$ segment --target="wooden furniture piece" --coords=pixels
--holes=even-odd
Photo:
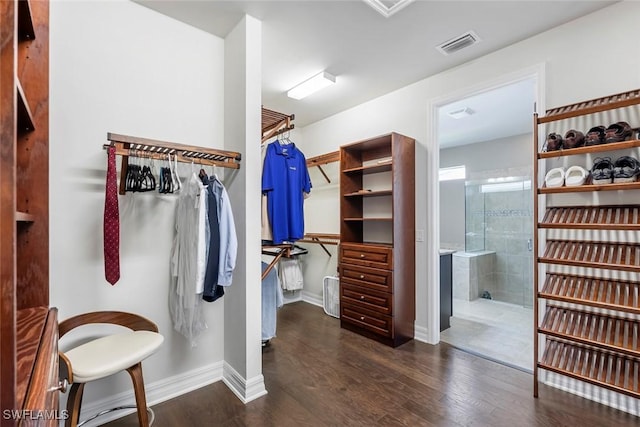
[[[92,324],[106,324],[119,325],[126,328],[126,332],[114,333],[93,339],[63,353],[64,369],[68,377],[68,381],[72,384],[67,401],[67,409],[68,417],[65,423],[66,427],[75,427],[78,423],[85,383],[104,378],[124,370],[128,372],[133,382],[139,425],[145,427],[150,425],[145,393],[141,362],[159,349],[164,339],[158,332],[157,325],[144,317],[131,313],[112,311],[102,311],[81,314],[62,321],[59,325],[59,333],[60,339],[69,332],[79,327]]]
[[[394,347],[414,338],[415,299],[415,140],[396,133],[392,133],[340,147],[340,242],[339,257],[341,326],[345,328]]]
[[[48,189],[49,140],[48,130],[49,58],[49,4],[46,0],[38,1],[16,0],[0,2],[0,114],[0,290],[3,299],[0,303],[0,404],[3,415],[9,410],[9,416],[0,416],[0,426],[13,426],[20,423],[34,425],[33,417],[42,416],[36,422],[40,425],[57,425],[58,399],[57,311],[49,306],[49,256]]]
[[[546,370],[636,398],[640,397],[640,310],[640,245],[637,232],[640,228],[640,207],[637,203],[638,182],[593,185],[589,178],[583,186],[545,188],[544,183],[546,161],[558,161],[590,167],[595,158],[628,155],[638,158],[640,143],[634,130],[633,140],[539,153],[538,130],[547,126],[563,126],[565,131],[587,122],[587,130],[605,120],[615,122],[637,116],[640,103],[640,89],[624,93],[549,110],[544,117],[534,116],[534,174],[540,183],[534,203],[534,248],[535,318],[534,351],[534,396],[538,396],[539,369]],[[620,204],[602,203],[606,196],[618,200]],[[636,278],[632,280],[618,280],[621,275]],[[582,200],[577,206],[575,199]]]
[[[294,124],[291,123],[295,118],[294,114],[289,115],[272,110],[262,107],[261,123],[262,135],[261,143],[262,143],[274,136],[294,129]]]

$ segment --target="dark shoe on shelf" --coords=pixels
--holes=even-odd
[[[628,156],[624,156],[619,158],[615,161],[613,172],[613,183],[622,183],[635,182],[638,178],[639,173],[640,175],[640,162],[633,157]]]
[[[583,146],[585,142],[585,138],[583,133],[579,131],[572,129],[565,134],[563,144],[563,148],[568,149],[575,148]]]
[[[597,126],[590,129],[587,133],[585,137],[585,145],[589,146],[601,144],[605,143],[605,126]]]
[[[619,142],[628,140],[632,138],[633,130],[629,124],[625,121],[621,121],[610,125],[605,131],[605,142],[608,143]]]
[[[613,170],[614,166],[610,158],[596,158],[592,167],[591,172],[592,179],[592,183],[597,185],[602,184],[607,184],[612,182],[613,176]]]
[[[556,151],[562,148],[563,148],[563,140],[561,135],[555,133],[551,133],[547,136],[546,143],[546,151]]]

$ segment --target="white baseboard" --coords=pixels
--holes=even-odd
[[[223,380],[224,382],[231,391],[245,404],[262,396],[268,393],[265,387],[263,374],[261,374],[246,381],[232,366],[225,362],[224,361]]]
[[[428,328],[414,324],[414,339],[428,344],[435,344],[430,341],[429,337]]]
[[[303,291],[302,294],[302,301],[303,301],[316,306],[323,307],[324,305],[322,297],[315,294],[313,294]]]
[[[145,388],[148,406],[151,406],[219,381],[223,379],[223,361],[151,383],[146,383]],[[122,406],[134,406],[133,408],[111,412],[101,416],[90,422],[85,423],[83,427],[97,426],[135,412],[135,400],[133,389],[119,393],[96,401],[83,404],[80,421],[91,417],[103,411]]]

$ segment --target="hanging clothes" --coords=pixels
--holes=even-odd
[[[269,219],[268,212],[268,199],[267,194],[263,193],[261,199],[261,237],[262,241],[271,242],[273,241],[271,226]],[[263,144],[261,147],[261,160],[262,170],[264,170],[264,163],[266,155],[268,144]]]
[[[175,234],[171,257],[171,286],[169,296],[169,307],[175,330],[190,340],[192,346],[196,346],[196,338],[207,327],[202,310],[202,296],[208,253],[209,227],[206,209],[205,187],[194,173],[181,191],[177,202],[176,213]]]
[[[300,263],[297,257],[287,258],[282,258],[280,259],[278,267],[279,277],[281,284],[283,290],[290,291],[294,291],[303,289],[304,281]]]
[[[262,320],[261,337],[262,341],[267,341],[276,336],[277,310],[283,306],[284,300],[282,289],[280,285],[278,275],[274,267],[262,281]],[[262,261],[262,272],[264,272],[269,265]]]
[[[304,193],[310,193],[312,185],[307,168],[304,154],[293,143],[283,144],[276,141],[267,146],[262,177],[262,192],[267,195],[267,210],[272,231],[273,243],[280,244],[286,241],[291,243],[304,237],[304,214],[303,209]]]
[[[209,250],[203,297],[204,301],[213,302],[224,295],[224,287],[232,285],[232,274],[235,268],[238,245],[234,219],[230,201],[226,189],[216,175],[209,176],[201,175],[202,182],[206,185],[206,190],[209,212],[208,218],[210,231]]]

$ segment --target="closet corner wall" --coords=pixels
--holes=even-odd
[[[640,395],[640,280],[640,225],[639,182],[593,184],[590,179],[578,186],[545,186],[544,173],[559,163],[581,165],[588,169],[598,157],[638,156],[640,144],[637,132],[640,125],[640,89],[548,110],[544,117],[534,116],[534,175],[539,183],[534,201],[534,329],[534,397],[538,396],[539,371],[543,370],[638,399]],[[538,132],[544,130],[543,138],[552,131],[558,133],[582,127],[586,130],[599,125],[605,126],[623,120],[628,121],[635,129],[630,140],[551,151],[539,151]],[[610,398],[582,384],[580,391],[588,396],[598,393],[598,398],[605,402]],[[616,406],[625,405],[616,397]]]
[[[2,42],[0,54],[0,227],[2,238],[0,242],[0,281],[2,300],[0,307],[1,342],[0,347],[0,402],[2,411],[9,410],[53,411],[58,409],[57,310],[49,307],[49,214],[48,210],[49,114],[49,1],[12,0],[0,2],[0,35]],[[3,417],[0,422],[3,427],[20,424],[18,417]],[[42,420],[41,425],[58,425],[55,419]]]

